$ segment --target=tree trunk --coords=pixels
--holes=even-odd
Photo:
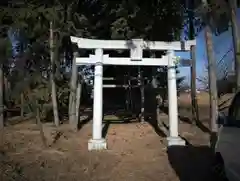
[[[218,127],[216,123],[217,118],[218,114],[218,98],[217,93],[216,74],[216,61],[214,57],[213,45],[212,38],[212,34],[209,26],[208,25],[205,29],[205,36],[207,51],[208,64],[209,82],[209,86],[210,104],[210,128],[212,133],[216,133],[218,131]]]
[[[34,111],[34,110],[31,104],[27,104],[28,106],[28,111],[33,113]],[[25,94],[23,94],[23,96],[27,103],[28,101],[29,103],[29,99],[27,95]]]
[[[70,86],[70,90],[69,105],[69,119],[70,127],[75,131],[77,130],[77,126],[76,109],[76,105],[77,83],[77,70],[76,59],[77,53],[74,53],[74,56],[72,66],[72,73]]]
[[[237,13],[237,1],[235,0],[230,0],[229,3],[230,10],[231,14],[231,22],[233,39],[234,55],[234,66],[236,78],[236,91],[239,91],[240,89],[240,40],[239,33],[238,21],[236,11]]]
[[[3,101],[4,97],[3,98],[4,94],[3,96],[4,88],[4,82],[3,84],[4,79],[3,66],[1,63],[0,68],[0,149],[3,146],[4,142],[4,105]]]
[[[191,62],[192,60],[191,69],[191,93],[192,109],[192,121],[196,124],[198,123],[199,119],[198,107],[196,93],[196,54],[195,56],[196,52],[196,48],[197,47],[193,46],[191,48]]]
[[[20,115],[23,119],[24,115],[24,95],[25,94],[21,93],[21,115]]]
[[[145,88],[144,85],[145,87],[144,82],[142,79],[141,92],[141,122],[145,122]]]
[[[61,58],[59,54],[59,48],[60,42],[56,40],[57,42],[56,44],[54,53],[56,54],[54,54],[55,58],[54,56],[55,64],[55,76],[57,79],[61,78],[61,70],[60,72],[61,68]]]
[[[46,138],[44,134],[43,127],[41,120],[40,111],[38,101],[36,101],[37,103],[36,117],[36,121],[40,132],[40,136],[44,147],[47,148],[47,143]]]
[[[69,100],[68,112],[69,116],[69,122],[71,118],[71,114],[72,100],[73,102],[72,97],[71,84],[71,83],[70,81],[70,87]]]
[[[4,76],[3,81],[3,100],[8,101],[9,99],[9,95],[11,91],[11,85],[6,76]]]
[[[145,115],[145,108],[144,110],[145,105],[144,107],[145,101],[145,97],[144,92],[145,94],[144,85],[144,80],[143,75],[141,71],[141,69],[139,66],[139,73],[138,77],[139,75],[140,90],[141,101],[140,116],[140,122],[144,122],[145,121],[145,117],[144,113]]]
[[[50,22],[50,51],[51,67],[52,69],[50,77],[51,81],[52,100],[53,108],[54,120],[55,126],[57,126],[58,127],[60,123],[59,120],[58,109],[57,100],[57,96],[55,80],[55,68],[56,70],[55,61],[55,50],[54,39],[53,26],[53,22]]]
[[[76,100],[76,120],[78,124],[80,120],[80,106],[81,100],[82,88],[82,84],[81,80],[82,81],[80,76],[78,76],[78,80],[79,78],[77,87]]]
[[[134,111],[135,110],[135,106],[133,102],[134,100],[133,101],[132,91],[133,91],[132,87],[132,83],[130,79],[131,78],[129,73],[128,78],[128,84],[129,88],[128,89],[129,101],[129,105],[130,111]]]

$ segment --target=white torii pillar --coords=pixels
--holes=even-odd
[[[129,41],[119,40],[95,40],[75,37],[71,37],[71,41],[78,44],[78,47],[82,49],[95,49],[95,55],[91,55],[87,58],[77,58],[78,65],[89,64],[95,64],[94,89],[94,94],[93,117],[93,126],[92,139],[89,140],[88,145],[88,150],[101,150],[107,148],[106,140],[102,138],[102,131],[103,109],[103,96],[102,92],[103,84],[103,64],[110,65],[121,65],[144,66],[168,66],[168,88],[169,110],[169,121],[170,133],[168,139],[168,146],[179,145],[185,145],[185,141],[179,136],[178,129],[178,113],[177,96],[176,73],[175,65],[174,61],[174,51],[180,51],[182,50],[189,51],[191,46],[196,44],[196,40],[188,41],[184,43],[184,47],[183,49],[180,42],[157,42],[153,41],[133,40]],[[103,49],[131,49],[131,58],[118,58],[110,57],[107,55],[103,55]],[[172,50],[168,51],[168,55],[161,58],[142,58],[142,49],[159,50]]]
[[[168,146],[175,146],[173,145],[184,146],[185,144],[185,140],[184,140],[179,136],[178,127],[179,122],[178,121],[178,112],[177,93],[176,73],[174,54],[174,52],[173,50],[169,50],[168,53],[168,105],[169,125],[169,131],[170,133],[168,139],[167,137],[168,142]]]
[[[92,139],[89,140],[88,145],[88,150],[100,150],[107,149],[106,139],[102,138],[102,129],[103,109],[103,62],[103,49],[96,49],[95,52],[95,56],[96,60],[97,60],[95,64],[94,79],[94,95],[93,100],[94,98],[93,105],[93,115],[92,134]]]

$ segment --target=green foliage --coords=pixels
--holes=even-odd
[[[0,62],[5,64],[6,63],[8,58],[11,57],[11,52],[12,54],[11,50],[12,46],[11,48],[11,43],[8,38],[1,38],[0,36],[0,58],[1,58]]]
[[[190,21],[194,21],[189,23],[193,24],[197,30],[197,32],[195,32],[195,35],[199,33],[206,25],[209,25],[211,29],[214,34],[218,35],[228,30],[229,26],[231,9],[229,5],[229,1],[221,0],[207,0],[205,5],[202,0],[195,1],[191,0],[191,4],[193,4],[193,7],[190,7],[189,11],[190,13]]]
[[[69,86],[70,79],[65,76],[63,76],[62,79],[58,79],[56,82],[57,88],[58,86],[57,96],[57,100],[59,100],[59,106],[62,107],[68,107],[68,102],[69,104],[68,98],[69,100],[69,95],[70,91]]]
[[[66,43],[64,40],[68,35],[105,39],[120,39],[143,38],[149,40],[153,40],[170,41],[179,39],[183,19],[180,6],[180,1],[176,0],[169,1],[163,0],[152,0],[146,1],[138,0],[128,1],[118,0],[114,1],[98,0],[93,1],[85,0],[72,0],[68,1],[62,0],[33,0],[29,1],[23,0],[12,0],[11,6],[0,5],[0,28],[5,34],[9,27],[20,29],[23,31],[29,41],[28,47],[21,57],[18,57],[14,67],[10,67],[10,60],[8,65],[9,73],[7,77],[12,86],[10,94],[12,99],[19,103],[20,94],[24,93],[28,99],[27,104],[30,104],[33,109],[40,105],[42,112],[47,112],[51,107],[51,96],[49,76],[51,70],[49,52],[49,28],[50,22],[53,22],[54,36],[54,43],[55,47],[54,51],[56,61],[60,61],[59,59],[66,49],[71,53],[72,49],[71,45]],[[67,107],[68,103],[69,85],[69,79],[63,76],[56,78],[57,90],[57,96],[60,108]],[[118,67],[114,73],[118,72],[118,76],[124,75],[130,73],[135,77],[138,72],[138,68],[128,67]],[[160,86],[166,87],[167,76],[166,75],[166,69],[156,75],[159,79]],[[151,79],[153,75],[151,68],[146,67],[142,68],[143,74],[147,76]],[[177,80],[179,84],[183,80]],[[5,57],[9,57],[8,52]]]
[[[15,100],[16,104],[19,102],[20,94],[24,93],[26,95],[27,99],[25,103],[25,107],[31,107],[33,111],[37,111],[35,110],[40,109],[41,114],[42,118],[46,118],[46,117],[50,111],[52,111],[51,89],[51,85],[48,79],[44,76],[42,71],[41,73],[41,69],[38,69],[33,72],[25,72],[25,74],[20,74],[16,68],[15,70],[15,75],[18,74],[18,80],[12,80],[15,84],[15,86],[13,87],[10,95],[12,100]],[[57,93],[57,99],[59,100],[59,104],[61,108],[66,107],[67,109],[68,100],[67,95],[69,94],[68,83],[69,80],[62,80],[62,79],[57,82],[59,89]]]
[[[150,40],[170,41],[174,39],[179,39],[180,31],[181,26],[182,28],[182,15],[180,5],[180,1],[176,0],[170,1],[160,0],[154,1],[156,0],[142,1],[141,0],[125,1],[121,0],[113,1],[96,0],[89,3],[89,1],[83,1],[80,3],[81,9],[81,13],[86,17],[88,21],[88,25],[87,27],[90,32],[92,37],[96,37],[108,39],[121,39],[142,38]]]

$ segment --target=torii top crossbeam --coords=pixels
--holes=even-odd
[[[179,41],[168,42],[156,41],[146,41],[142,39],[122,40],[106,40],[92,39],[82,38],[71,36],[71,42],[77,44],[79,48],[86,49],[96,49],[100,48],[105,49],[133,49],[139,47],[141,47],[141,49],[160,50],[165,50],[184,51],[190,51],[190,47],[193,45],[196,45],[196,40],[192,40],[183,42]]]

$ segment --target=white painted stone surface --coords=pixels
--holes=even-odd
[[[92,39],[82,38],[71,36],[71,42],[73,43],[77,43],[79,48],[86,49],[96,49],[100,48],[105,49],[131,49],[132,47],[136,47],[140,46],[142,49],[159,50],[166,50],[185,51],[190,51],[190,47],[193,45],[196,45],[196,40],[185,41],[183,46],[182,47],[182,42],[178,41],[171,42],[153,41],[148,41],[140,40],[142,41],[130,40],[100,40]],[[139,45],[135,45],[138,41]]]
[[[168,53],[169,60],[168,65],[168,103],[169,101],[168,108],[169,124],[169,128],[170,134],[168,138],[168,144],[169,146],[176,145],[180,145],[185,144],[185,141],[183,140],[179,137],[178,128],[178,114],[177,91],[176,76],[176,72],[174,60],[174,52],[173,50],[169,50]]]
[[[88,142],[88,149],[89,151],[96,150],[102,150],[107,149],[107,144],[105,139],[90,139]]]
[[[177,136],[179,137],[168,137],[167,139],[168,143],[168,147],[173,146],[185,146],[186,144],[185,139],[184,141],[181,137]]]
[[[103,64],[106,65],[121,65],[138,66],[167,66],[168,64],[168,57],[166,56],[162,56],[162,58],[142,58],[142,60],[140,61],[133,61],[133,59],[131,58],[117,58],[109,57],[108,55],[104,55],[103,58]],[[94,55],[90,55],[90,57],[82,57],[76,58],[76,61],[77,65],[95,64],[98,61],[96,56]]]
[[[102,129],[103,109],[103,63],[102,64],[103,57],[103,50],[101,49],[96,49],[95,51],[95,55],[98,59],[98,60],[95,65],[94,78],[94,93],[93,100],[94,98],[93,109],[93,129],[92,138],[89,142],[88,146],[89,150],[98,149],[106,149],[106,142],[102,137]]]
[[[193,45],[196,45],[196,40],[188,41],[184,42],[184,46],[181,42],[171,42],[149,41],[145,41],[141,39],[129,40],[99,40],[80,38],[71,36],[72,43],[78,44],[78,47],[82,49],[95,49],[95,55],[91,55],[88,57],[78,57],[76,60],[78,65],[95,64],[94,91],[93,119],[93,134],[92,138],[88,143],[88,150],[98,150],[107,149],[107,145],[106,140],[102,138],[102,131],[103,109],[103,96],[102,92],[103,88],[103,65],[121,65],[144,66],[168,66],[168,78],[169,116],[170,136],[167,138],[169,146],[178,145],[185,145],[185,141],[179,137],[178,128],[178,118],[177,95],[176,75],[175,64],[175,60],[174,51],[190,51],[190,47]],[[109,57],[109,55],[103,55],[103,49],[130,49],[131,57],[121,58]],[[160,58],[142,58],[143,51],[144,49],[155,50],[168,50],[168,54]]]

